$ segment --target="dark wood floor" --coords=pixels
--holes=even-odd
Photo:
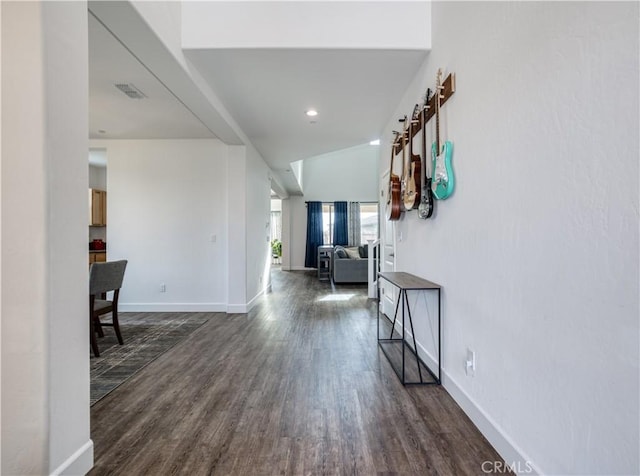
[[[366,299],[366,288],[319,283],[312,273],[273,271],[273,292],[247,315],[216,314],[193,335],[155,361],[91,408],[91,433],[95,446],[95,466],[90,474],[153,475],[178,474],[260,475],[383,474],[480,475],[482,462],[502,460],[442,387],[403,387],[376,343],[375,303]]]

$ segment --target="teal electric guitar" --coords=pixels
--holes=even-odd
[[[443,200],[449,197],[453,192],[455,183],[453,171],[451,163],[452,158],[453,146],[450,141],[445,141],[441,148],[440,139],[440,130],[439,119],[443,85],[441,79],[442,75],[442,71],[438,69],[436,92],[435,108],[436,122],[436,140],[432,146],[432,156],[433,160],[432,173],[432,189],[433,195],[436,199]]]

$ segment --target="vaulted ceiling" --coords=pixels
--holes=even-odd
[[[180,52],[160,39],[158,24],[150,24],[149,17],[128,2],[91,2],[89,21],[90,85],[90,133],[92,138],[219,138],[229,144],[251,143],[258,150],[288,193],[299,193],[300,189],[289,170],[292,162],[375,140],[428,52],[428,44],[415,45],[425,34],[400,39],[392,32],[379,33],[383,21],[403,3],[414,9],[416,2],[339,2],[313,2],[313,20],[306,19],[312,31],[300,32],[300,45],[292,48],[298,26],[294,17],[260,33],[257,25],[252,39],[250,21],[268,21],[264,16],[269,3],[286,9],[286,2],[194,2],[198,10],[190,9],[189,46],[179,45]],[[333,25],[331,9],[348,8],[338,12],[343,29],[318,39],[320,28]],[[132,84],[146,97],[133,100],[114,85]],[[308,12],[302,1],[299,6],[288,14],[302,15]],[[357,35],[358,22],[365,22],[370,11],[370,22]],[[208,15],[220,23],[212,28],[210,22],[199,20]],[[315,118],[306,117],[305,111],[312,108],[319,112]],[[210,31],[215,33],[215,38],[207,38]],[[429,19],[421,18],[416,26]]]

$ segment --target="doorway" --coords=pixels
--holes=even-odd
[[[282,200],[274,196],[272,191],[270,215],[270,233],[271,255],[271,263],[272,267],[280,267],[282,263]]]

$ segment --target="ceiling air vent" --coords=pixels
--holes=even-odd
[[[146,95],[136,88],[134,84],[130,83],[116,83],[115,86],[130,98],[135,99],[141,99],[146,98]]]

